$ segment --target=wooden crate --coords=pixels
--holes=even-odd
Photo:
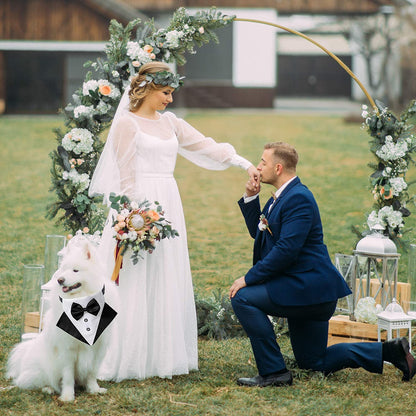
[[[39,312],[29,312],[25,314],[24,327],[24,333],[35,333],[39,332],[40,314]]]
[[[329,322],[328,341],[328,346],[344,342],[350,343],[355,342],[378,342],[378,326],[375,324],[371,324],[353,321],[351,321],[347,315],[338,315],[332,317]],[[387,332],[382,329],[380,338],[381,342],[387,340]],[[408,330],[405,328],[400,330],[400,336],[408,336]]]
[[[378,339],[378,329],[377,325],[353,321],[351,321],[347,315],[338,315],[332,317],[329,322],[328,346],[343,342],[376,342]],[[386,340],[386,331],[381,331],[381,340]]]

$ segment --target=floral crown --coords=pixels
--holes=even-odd
[[[143,87],[148,84],[152,82],[157,85],[169,86],[170,87],[176,89],[183,85],[183,79],[186,77],[164,70],[166,71],[161,71],[154,73],[149,73],[145,74],[145,79],[139,85],[139,87]]]

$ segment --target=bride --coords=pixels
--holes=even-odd
[[[169,66],[161,62],[152,62],[142,66],[123,96],[113,121],[105,147],[93,176],[89,191],[90,196],[103,195],[106,203],[111,192],[128,196],[131,200],[140,201],[145,199],[159,202],[164,210],[166,218],[179,233],[178,238],[161,240],[153,253],[144,252],[136,265],[131,262],[129,251],[125,253],[119,276],[117,318],[114,322],[113,332],[107,354],[100,371],[99,378],[107,380],[140,379],[154,376],[165,377],[187,373],[198,368],[197,343],[197,323],[184,217],[179,191],[173,174],[178,153],[200,166],[208,169],[221,170],[233,165],[247,170],[251,181],[258,185],[258,172],[250,162],[238,155],[230,144],[216,142],[211,138],[204,136],[190,125],[170,112],[161,113],[173,99],[172,95],[182,82],[178,75],[171,72]],[[113,211],[109,215],[102,237],[100,250],[110,277],[114,267],[114,250],[116,241],[113,237],[112,222]]]

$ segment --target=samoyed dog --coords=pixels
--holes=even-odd
[[[99,386],[97,382],[97,372],[105,353],[109,331],[107,327],[116,315],[115,310],[105,302],[104,293],[106,289],[104,275],[97,257],[96,247],[83,236],[75,236],[63,250],[61,264],[49,283],[50,291],[47,302],[48,306],[43,322],[43,331],[31,340],[21,342],[14,347],[9,356],[7,367],[7,375],[17,387],[24,389],[33,389],[40,388],[49,393],[58,393],[61,401],[73,401],[75,396],[75,386],[82,386],[88,393],[97,394],[105,393],[106,389]]]

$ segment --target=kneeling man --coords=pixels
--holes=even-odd
[[[230,296],[234,311],[250,339],[259,374],[255,377],[238,379],[238,384],[246,386],[292,385],[292,373],[287,369],[268,316],[287,317],[291,344],[299,368],[316,370],[329,374],[344,368],[362,368],[375,373],[382,373],[383,361],[389,361],[402,371],[404,381],[409,381],[416,373],[416,362],[410,352],[407,338],[402,338],[382,343],[375,342],[343,343],[327,347],[328,333],[328,321],[335,311],[337,300],[352,293],[332,263],[323,240],[322,226],[318,207],[312,194],[296,175],[298,155],[295,149],[287,143],[278,142],[266,145],[258,167],[261,182],[276,187],[276,192],[261,211],[258,194],[260,190],[259,184],[247,182],[245,195],[239,202],[250,235],[255,239],[254,246],[253,266],[246,275],[236,280],[230,288]]]

